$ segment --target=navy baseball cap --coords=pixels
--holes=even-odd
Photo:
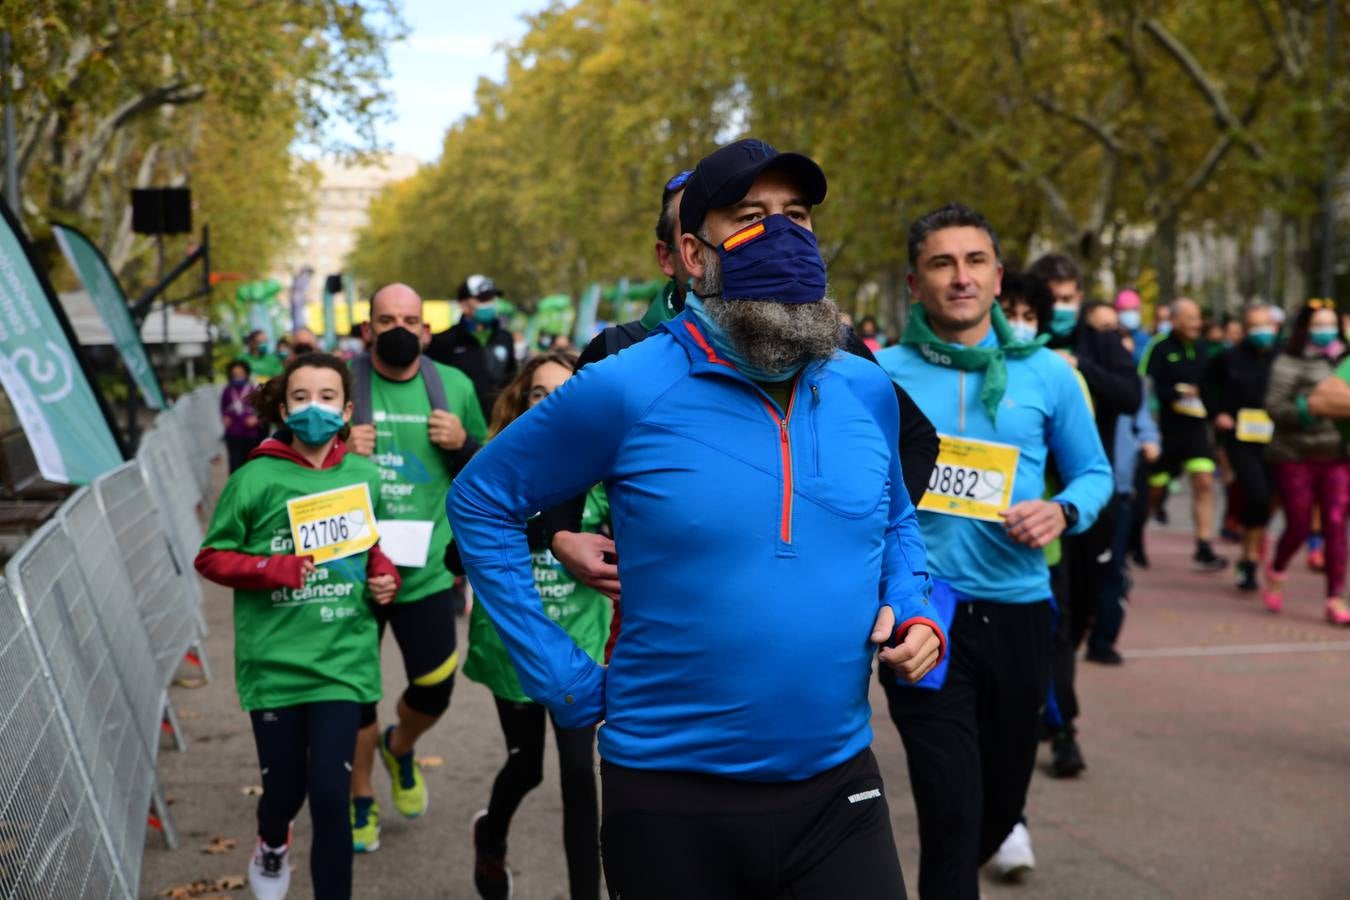
[[[702,159],[686,182],[680,210],[681,227],[683,232],[697,233],[709,210],[730,205],[742,199],[761,173],[772,169],[782,171],[796,180],[803,193],[802,199],[813,206],[823,201],[827,191],[827,183],[824,173],[816,163],[805,155],[796,153],[781,153],[765,142],[755,139],[743,139],[722,147]]]

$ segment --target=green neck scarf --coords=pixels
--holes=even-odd
[[[932,330],[925,310],[920,303],[911,305],[908,321],[901,339],[902,344],[914,345],[929,363],[970,371],[985,370],[985,376],[980,396],[981,401],[991,421],[995,423],[998,406],[1006,391],[1007,379],[1006,357],[1024,358],[1044,346],[1049,339],[1045,333],[1026,343],[1015,343],[1010,328],[1000,307],[995,303],[991,309],[991,323],[998,345],[994,347],[967,346],[948,343],[938,338]]]

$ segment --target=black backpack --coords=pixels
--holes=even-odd
[[[372,391],[371,387],[372,363],[369,353],[362,353],[351,360],[350,365],[353,381],[353,394],[352,401],[354,406],[352,424],[360,425],[372,423]],[[448,411],[445,389],[434,362],[424,354],[419,360],[421,373],[432,410]]]

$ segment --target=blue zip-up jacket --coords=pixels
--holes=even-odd
[[[860,753],[871,741],[868,683],[876,647],[868,641],[881,603],[892,605],[900,634],[918,620],[942,632],[929,617],[926,554],[899,465],[896,392],[878,366],[842,353],[802,370],[785,416],[767,395],[715,352],[685,313],[618,355],[588,366],[486,445],[457,478],[447,506],[467,574],[514,662],[526,694],[549,707],[564,728],[604,722],[598,741],[603,758],[631,768],[709,773],[749,781],[792,781],[808,778]],[[545,614],[534,584],[523,527],[527,517],[600,481],[609,495],[622,590],[623,623],[608,669],[596,664]]]
[[[1067,533],[1079,533],[1090,527],[1113,494],[1113,478],[1083,386],[1069,365],[1047,348],[1023,358],[1006,359],[1008,384],[997,414],[997,426],[990,420],[979,398],[985,373],[931,364],[911,345],[899,345],[877,353],[878,364],[909,392],[940,433],[1018,446],[1020,451],[1011,504],[1043,497],[1047,456],[1052,455],[1064,488],[1052,499],[1071,502],[1079,511],[1079,523]],[[922,510],[918,513],[933,575],[950,583],[961,598],[1017,603],[1042,601],[1051,597],[1049,574],[1043,551],[1013,542],[1000,524]],[[995,347],[993,329],[979,346]]]
[[[1149,398],[1145,396],[1134,416],[1123,415],[1119,417],[1115,441],[1114,464],[1115,489],[1117,494],[1133,494],[1139,456],[1143,443],[1160,444],[1160,434],[1149,408]]]

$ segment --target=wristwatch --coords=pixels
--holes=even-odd
[[[1066,530],[1075,527],[1078,523],[1080,518],[1079,512],[1074,504],[1070,502],[1061,500],[1054,501],[1061,506],[1064,514],[1066,526]]]

